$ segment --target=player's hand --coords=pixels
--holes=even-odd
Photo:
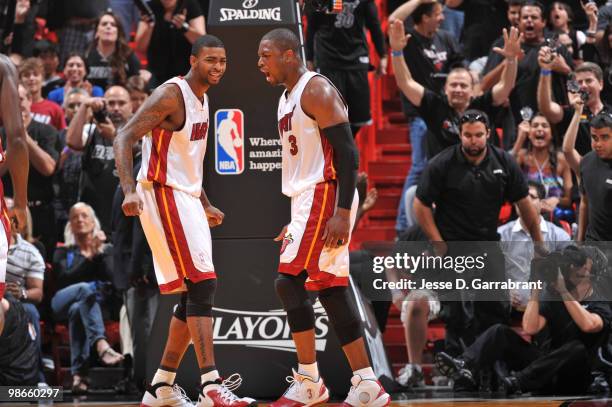
[[[217,208],[211,205],[209,205],[205,210],[209,226],[211,227],[215,227],[219,225],[223,222],[224,216],[225,216],[223,212]]]
[[[280,233],[272,240],[277,241],[282,241],[284,238],[286,234],[288,229],[288,225],[285,225],[282,229]]]
[[[391,49],[396,51],[403,50],[407,44],[411,36],[410,34],[406,35],[404,28],[404,23],[400,20],[396,19],[390,23],[388,31]]]
[[[336,214],[329,219],[326,224],[323,235],[321,239],[326,241],[324,247],[333,249],[339,247],[348,243],[350,227],[350,210],[343,208],[337,208]]]
[[[97,128],[98,128],[101,135],[105,138],[109,140],[113,140],[115,138],[116,134],[116,129],[114,125],[107,116],[106,121],[107,122],[98,122],[97,124]]]
[[[122,209],[125,216],[139,216],[143,209],[143,203],[140,198],[136,192],[132,192],[125,195],[122,205]]]

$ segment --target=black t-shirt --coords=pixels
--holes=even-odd
[[[573,340],[580,340],[588,350],[593,351],[597,349],[607,337],[612,321],[612,311],[609,304],[606,299],[595,291],[589,298],[579,302],[588,312],[597,314],[602,318],[604,327],[600,332],[594,333],[586,333],[581,330],[572,318],[562,300],[558,294],[547,288],[541,295],[539,314],[546,319],[551,341],[551,350],[559,347]]]
[[[510,95],[510,103],[516,124],[522,121],[520,114],[520,109],[526,106],[532,107],[533,111],[538,111],[537,100],[537,92],[540,70],[537,59],[539,50],[544,43],[535,45],[523,43],[521,47],[526,55],[519,61],[516,82],[515,86]],[[563,105],[567,104],[566,76],[557,73],[553,73],[552,78],[552,83],[553,99]],[[491,51],[488,58],[483,74],[485,75],[500,64],[505,58],[495,52]],[[569,66],[573,69],[573,61],[571,56],[564,46],[560,52]],[[499,39],[494,45],[503,48],[503,40]]]
[[[385,40],[381,29],[375,2],[371,0],[345,0],[342,13],[332,14],[317,12],[307,12],[308,23],[307,28],[307,37],[305,49],[307,60],[314,60],[317,67],[325,69],[368,69],[370,65],[369,52],[365,29],[369,29],[376,49],[379,56],[385,55]]]
[[[27,188],[28,200],[31,202],[39,201],[43,203],[50,204],[54,198],[54,194],[52,182],[53,176],[44,176],[30,164],[29,171]],[[35,141],[38,146],[52,157],[57,162],[59,155],[57,148],[58,144],[58,132],[54,127],[32,120],[27,129],[29,136]],[[5,188],[5,196],[13,196],[13,191],[12,181],[8,172],[1,178]],[[6,145],[6,135],[4,129],[2,131],[2,139],[3,145]]]
[[[95,281],[110,281],[112,275],[113,267],[112,245],[106,243],[102,248],[100,253],[98,253],[91,258],[84,257],[77,246],[67,246],[59,247],[54,251],[53,262],[53,268],[58,287],[60,289],[76,283]]]
[[[413,29],[408,29],[407,32],[413,35],[404,49],[404,58],[414,80],[426,88],[431,90],[436,93],[442,92],[445,82],[445,78],[444,74],[448,73],[450,69],[462,60],[462,56],[459,51],[456,41],[451,34],[443,30],[438,30],[431,39],[421,35]],[[410,117],[419,115],[417,109],[408,102],[404,104],[405,114]]]
[[[111,236],[111,220],[112,198],[119,181],[115,167],[115,163],[113,147],[113,142],[101,136],[99,132],[95,129],[90,137],[86,148],[82,157],[82,173],[80,185],[80,199],[85,202],[91,205],[96,213],[107,236]]]
[[[612,241],[612,160],[603,160],[593,151],[583,157],[580,164],[581,187],[581,192],[587,196],[588,202],[588,224],[585,236],[586,240],[599,241]]]
[[[463,28],[461,39],[465,56],[470,61],[487,55],[490,49],[492,44],[501,33],[503,28],[508,25],[507,16],[507,4],[506,0],[464,0],[460,8],[464,11],[465,18]]]
[[[590,152],[592,150],[591,145],[590,121],[594,115],[590,111],[585,105],[578,129],[575,146],[576,150],[583,156]],[[558,133],[564,135],[571,121],[574,114],[574,108],[570,106],[563,107],[563,118],[557,127]],[[612,113],[612,108],[609,106],[604,104],[602,112]]]
[[[108,60],[100,55],[98,51],[94,48],[87,54],[87,64],[89,68],[89,73],[87,77],[88,81],[93,85],[105,89],[112,85],[121,85],[121,81],[118,75],[114,75]],[[125,80],[131,76],[138,75],[140,70],[140,62],[136,56],[132,51],[126,59],[124,67],[126,76],[125,75]]]
[[[189,58],[192,46],[183,33],[172,24],[164,19],[164,8],[159,0],[153,0],[150,4],[152,10],[155,16],[156,20],[147,52],[148,64],[148,68],[153,75],[151,87],[155,87],[173,77],[186,74],[190,70]],[[185,0],[177,3],[174,13],[178,13],[185,9],[187,10],[186,18],[186,22],[203,15],[197,0]]]
[[[460,116],[448,103],[446,96],[433,92],[426,88],[418,112],[427,125],[428,130],[427,137],[427,158],[431,158],[446,148],[455,144],[459,143],[459,122]],[[481,96],[474,98],[469,105],[469,109],[477,109],[483,111],[492,117],[496,114],[497,110],[493,105],[493,100],[492,93],[489,91]]]
[[[468,162],[463,153],[460,144],[447,148],[430,160],[419,180],[416,195],[425,205],[430,206],[435,203],[434,219],[444,241],[499,241],[497,229],[499,211],[504,202],[509,201],[513,203],[527,196],[528,192],[527,182],[520,168],[512,156],[499,148],[489,145],[484,159],[479,165],[475,166]]]
[[[75,17],[87,19],[93,19],[97,18],[106,10],[110,7],[109,0],[98,0],[94,1],[86,0],[64,0],[69,17]]]
[[[0,385],[4,386],[11,385],[35,385],[38,381],[38,350],[33,335],[35,335],[34,330],[29,327],[29,318],[21,303],[9,295],[5,298],[10,302],[10,307],[5,314],[5,325],[0,340]]]

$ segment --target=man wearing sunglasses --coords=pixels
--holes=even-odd
[[[489,144],[490,128],[488,117],[483,111],[467,110],[459,120],[460,144],[448,147],[430,161],[419,182],[414,203],[415,215],[420,226],[432,244],[435,256],[458,256],[473,255],[473,252],[486,253],[485,266],[477,277],[487,281],[501,282],[506,280],[503,254],[496,242],[500,240],[497,231],[498,216],[501,206],[508,201],[517,205],[523,225],[537,246],[542,240],[539,217],[528,195],[527,182],[514,158],[503,150]],[[468,345],[477,335],[496,323],[508,323],[510,310],[508,292],[499,290],[480,290],[475,293],[475,297],[467,300],[462,296],[462,303],[453,297],[453,302],[443,303],[443,313],[446,317],[449,341],[460,339]],[[464,277],[475,278],[471,272]],[[458,242],[471,242],[466,245]],[[465,312],[466,307],[472,312]]]

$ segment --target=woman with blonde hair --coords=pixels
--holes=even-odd
[[[89,384],[87,376],[90,350],[94,346],[102,365],[115,365],[123,361],[123,356],[112,349],[105,337],[105,330],[101,307],[112,270],[112,246],[105,243],[105,235],[101,230],[100,223],[92,207],[79,201],[69,210],[69,220],[65,230],[65,246],[55,250],[53,264],[59,290],[50,303],[56,320],[67,320],[69,325],[71,360],[71,372],[73,376],[72,394],[82,394],[87,392]]]

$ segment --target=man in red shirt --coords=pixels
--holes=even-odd
[[[28,58],[22,62],[19,68],[19,77],[20,81],[24,86],[30,92],[32,99],[31,111],[33,120],[55,127],[58,131],[66,128],[64,113],[60,106],[42,97],[42,91],[44,72],[43,62],[38,58]]]

